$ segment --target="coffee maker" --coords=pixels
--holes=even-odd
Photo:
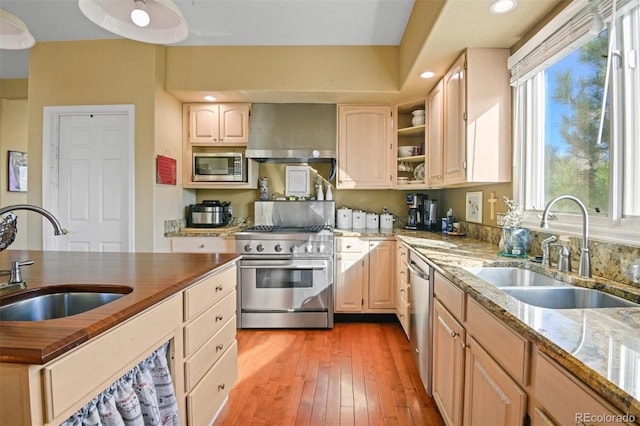
[[[425,197],[423,201],[423,222],[425,230],[433,231],[437,230],[437,200],[430,200]]]
[[[406,195],[406,203],[408,207],[408,215],[406,228],[415,230],[423,228],[424,222],[424,201],[425,197],[424,194],[411,193]]]

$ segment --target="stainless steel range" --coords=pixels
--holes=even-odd
[[[255,205],[255,226],[235,234],[237,251],[242,254],[238,270],[238,304],[240,311],[238,317],[238,328],[333,328],[333,283],[334,269],[333,264],[335,209],[335,201],[257,201]]]

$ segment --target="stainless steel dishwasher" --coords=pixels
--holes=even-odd
[[[432,378],[432,308],[433,292],[432,281],[433,275],[432,270],[419,254],[410,249],[409,263],[410,275],[410,344],[413,356],[425,389],[428,395],[432,394],[431,384]]]

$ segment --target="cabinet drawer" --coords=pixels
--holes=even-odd
[[[211,423],[211,421],[236,381],[238,376],[237,347],[237,343],[233,342],[232,346],[228,349],[214,366],[187,397],[187,410],[188,424],[193,425],[206,425]]]
[[[409,337],[410,329],[409,330],[410,324],[410,304],[403,299],[401,299],[398,304],[396,313],[399,320],[407,337]]]
[[[544,355],[539,353],[536,357],[536,364],[534,382],[535,396],[537,401],[537,405],[559,425],[577,424],[580,419],[575,416],[581,413],[587,413],[600,416],[611,416],[613,422],[621,413],[573,377],[561,367]],[[605,422],[604,424],[614,424]]]
[[[441,302],[459,321],[463,321],[464,317],[463,314],[465,310],[465,296],[463,291],[441,275],[437,271],[434,275],[434,294]]]
[[[235,253],[236,251],[234,237],[175,237],[171,239],[171,251],[174,252],[199,253]]]
[[[398,295],[400,299],[405,301],[406,304],[408,304],[410,299],[410,285],[408,284],[408,280],[401,278],[398,283]]]
[[[214,364],[231,345],[235,341],[236,331],[236,317],[234,316],[229,319],[225,325],[198,350],[195,353],[192,357],[185,362],[185,391],[187,392],[195,386],[204,375],[209,368]]]
[[[72,405],[95,396],[99,393],[170,338],[176,328],[181,322],[180,296],[175,296],[132,319],[120,325],[62,358],[44,367],[44,389],[47,421],[50,421],[60,415]]]
[[[194,318],[206,309],[219,301],[236,287],[236,267],[233,265],[227,269],[217,273],[201,281],[184,291],[184,306],[185,316],[184,320],[188,321]]]
[[[501,366],[514,379],[524,386],[529,382],[527,376],[529,361],[528,341],[517,334],[484,309],[473,299],[469,299],[467,305],[466,320],[464,324],[468,334],[472,335],[480,344]]]
[[[345,237],[338,237],[335,241],[335,248],[336,252],[341,252],[346,253],[351,252],[355,253],[366,252],[368,249],[368,240],[361,239],[357,238]]]
[[[231,318],[235,316],[236,308],[236,293],[233,291],[216,304],[190,323],[184,327],[184,356],[188,357],[195,352],[195,350],[201,346],[223,326]]]

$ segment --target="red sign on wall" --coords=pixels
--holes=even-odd
[[[159,184],[176,185],[177,165],[176,159],[159,155],[157,157],[157,177],[156,182]]]

